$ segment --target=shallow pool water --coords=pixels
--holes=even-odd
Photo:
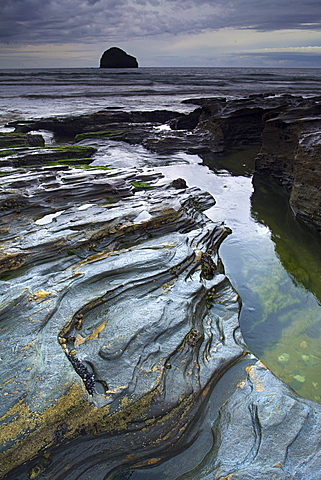
[[[197,162],[194,157],[189,164],[162,167],[161,171],[169,178],[183,177],[190,186],[198,186],[210,192],[216,200],[216,204],[206,214],[215,221],[223,221],[234,231],[222,244],[220,252],[227,274],[242,299],[242,308],[240,322],[244,338],[251,351],[256,355],[280,378],[303,396],[321,403],[321,382],[319,378],[321,363],[321,241],[320,236],[312,232],[305,226],[297,222],[289,206],[287,192],[269,179],[253,176],[254,163],[257,147],[238,149],[222,157],[201,160]]]

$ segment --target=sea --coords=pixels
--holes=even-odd
[[[215,222],[223,222],[232,229],[232,234],[220,246],[220,254],[228,277],[242,299],[240,325],[245,341],[252,352],[280,378],[304,397],[321,403],[321,237],[298,222],[290,209],[286,195],[282,188],[268,179],[258,179],[255,175],[255,157],[260,147],[240,147],[232,149],[218,159],[206,161],[195,154],[191,155],[183,151],[165,157],[147,150],[140,145],[130,145],[120,141],[106,140],[87,140],[82,143],[99,146],[93,164],[149,168],[161,173],[169,180],[182,176],[189,186],[196,186],[211,193],[217,204],[205,213]],[[45,117],[78,115],[106,109],[135,110],[155,110],[164,109],[188,113],[198,106],[183,102],[188,99],[223,97],[229,99],[264,93],[301,95],[306,98],[321,95],[321,69],[215,68],[142,67],[122,70],[92,68],[0,70],[0,131],[10,132],[9,122]],[[183,472],[176,469],[187,462],[186,454],[182,463],[176,462],[159,467],[156,476],[137,471],[133,478],[141,480],[152,478],[175,478]],[[42,132],[48,145],[55,143],[55,139],[47,132]]]
[[[192,108],[181,103],[186,98],[217,96],[230,98],[265,92],[301,94],[305,96],[321,94],[321,84],[320,69],[212,68],[155,67],[151,68],[140,67],[140,68],[123,70],[92,68],[0,70],[0,125],[13,120],[55,115],[66,115],[87,113],[109,107],[116,107],[127,110],[152,110],[156,108],[186,111]]]

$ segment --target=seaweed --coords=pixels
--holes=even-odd
[[[82,362],[74,355],[67,353],[66,355],[69,360],[72,364],[76,372],[82,379],[87,390],[90,395],[92,395],[96,392],[95,385],[95,380],[94,376]]]

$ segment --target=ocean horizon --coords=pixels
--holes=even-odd
[[[50,116],[67,116],[71,111],[74,115],[93,112],[105,108],[119,108],[129,110],[145,110],[164,109],[185,112],[191,111],[193,107],[183,102],[184,100],[201,97],[216,97],[237,98],[257,94],[271,94],[275,95],[288,94],[307,96],[321,95],[321,81],[320,68],[287,68],[277,69],[273,68],[203,67],[140,67],[136,69],[103,69],[98,67],[78,68],[63,68],[0,69],[0,126],[4,126],[9,121]]]

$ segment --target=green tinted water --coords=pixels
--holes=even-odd
[[[297,222],[289,206],[286,192],[269,180],[253,176],[254,164],[257,148],[241,148],[221,158],[203,158],[203,165],[198,157],[189,157],[190,165],[162,167],[162,171],[170,178],[184,177],[189,186],[198,186],[212,193],[218,203],[206,213],[215,221],[223,221],[232,228],[233,234],[224,241],[220,249],[220,253],[228,276],[241,297],[243,304],[240,321],[244,338],[251,351],[261,359],[273,373],[295,389],[300,395],[321,403],[321,381],[320,377],[321,360],[321,237]]]
[[[271,270],[263,269],[261,279],[257,274],[248,279],[248,286],[258,297],[258,318],[254,321],[247,317],[246,310],[242,316],[241,323],[249,344],[255,342],[260,338],[261,330],[260,324],[264,324],[265,339],[258,353],[266,364],[277,376],[290,385],[303,396],[321,403],[321,381],[320,377],[321,355],[321,243],[320,236],[312,232],[305,226],[297,222],[290,208],[284,191],[272,183],[260,178],[253,178],[254,192],[251,199],[251,211],[253,219],[269,229],[274,248],[275,259],[270,261]]]

